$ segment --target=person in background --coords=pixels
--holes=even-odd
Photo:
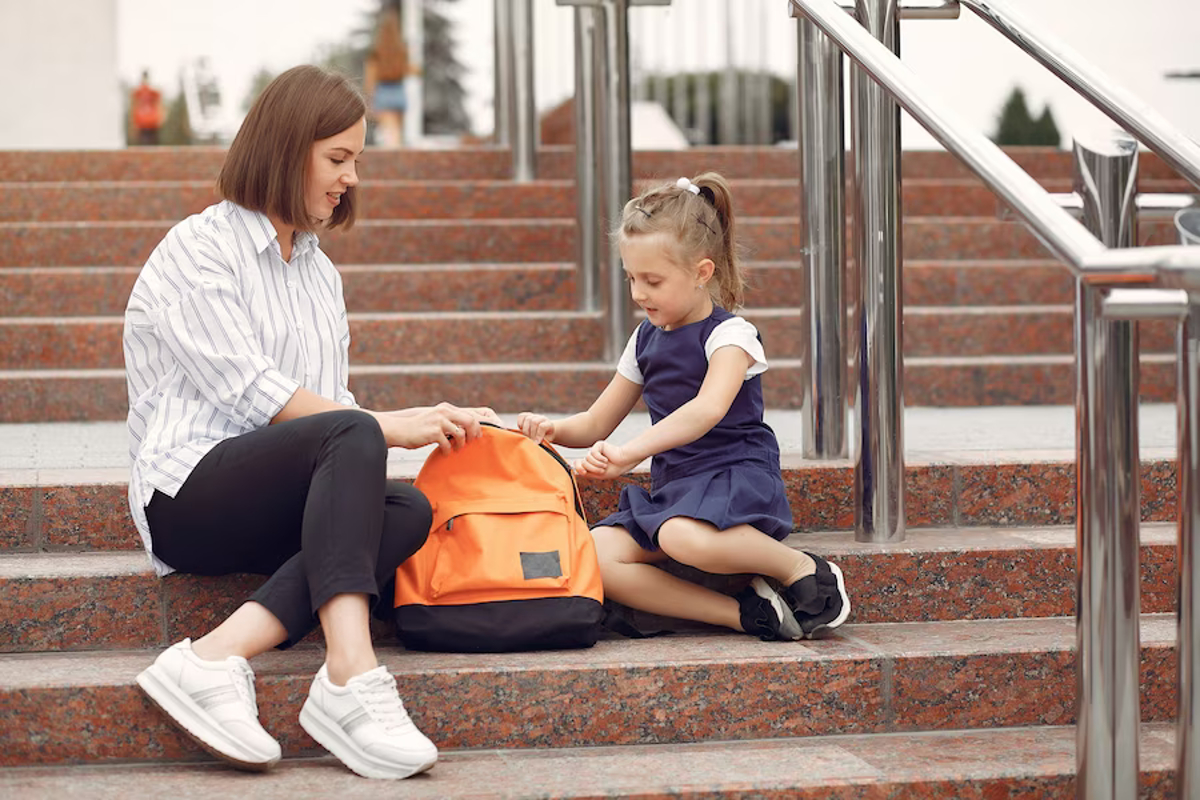
[[[365,145],[365,101],[347,79],[313,66],[299,66],[282,73],[258,96],[230,147],[216,185],[222,201],[177,224],[153,251],[135,283],[127,306],[123,339],[129,402],[128,426],[132,468],[129,494],[132,516],[157,573],[253,573],[271,576],[231,616],[195,640],[186,638],[161,653],[136,679],[142,690],[182,729],[207,749],[242,768],[264,771],[281,758],[280,744],[260,725],[250,659],[274,647],[289,648],[320,624],[327,652],[300,713],[300,724],[313,738],[361,776],[400,779],[433,767],[439,752],[408,716],[391,673],[375,657],[369,626],[372,609],[389,616],[396,568],[425,542],[431,522],[430,504],[413,486],[386,479],[388,447],[460,449],[481,435],[479,420],[499,421],[490,409],[463,409],[447,404],[394,411],[361,409],[348,387],[350,333],[339,272],[320,248],[317,233],[354,224],[358,164]]]
[[[408,47],[402,34],[399,10],[396,4],[387,3],[381,12],[374,40],[365,61],[364,90],[370,101],[377,132],[376,143],[379,147],[396,148],[403,146],[404,116],[408,106],[408,101],[405,81],[409,76],[417,74],[410,59]]]
[[[647,314],[627,343],[611,382],[587,411],[559,420],[524,411],[517,419],[520,430],[535,441],[546,440],[569,447],[590,447],[590,452],[575,464],[577,476],[613,480],[651,456],[651,491],[634,484],[623,487],[617,511],[592,528],[606,597],[642,611],[721,626],[769,640],[810,638],[842,625],[851,610],[841,569],[817,555],[793,549],[782,542],[792,531],[792,516],[782,479],[779,446],[774,432],[765,422],[761,374],[768,368],[760,335],[751,323],[733,312],[741,305],[744,283],[737,257],[732,198],[726,181],[715,172],[653,188],[626,204],[616,236],[633,299]],[[715,574],[756,574],[748,587],[732,597],[672,575],[656,565],[668,559]],[[653,424],[624,445],[607,439],[642,398]]]
[[[149,70],[143,70],[139,85],[131,92],[131,117],[138,145],[157,145],[159,141],[159,133],[165,119],[161,93],[149,84]]]

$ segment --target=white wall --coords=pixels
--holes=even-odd
[[[0,0],[0,149],[87,149],[124,147],[123,100],[117,72],[116,0]]]

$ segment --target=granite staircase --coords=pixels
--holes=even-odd
[[[789,542],[839,561],[847,576],[855,613],[837,635],[809,643],[773,643],[700,627],[645,641],[608,638],[591,650],[480,656],[407,653],[382,629],[380,650],[417,722],[445,752],[436,769],[393,790],[407,797],[770,797],[789,798],[1073,796],[1074,775],[1074,468],[1071,448],[1030,445],[1009,413],[1013,446],[937,448],[910,442],[907,464],[908,539],[886,546],[854,543],[851,464],[808,461],[785,452],[785,477],[798,527]],[[88,459],[88,443],[112,439],[125,413],[120,314],[141,262],[174,221],[209,204],[222,152],[200,149],[0,155],[0,364],[0,442],[58,436],[81,450],[75,466],[0,459],[0,795],[15,796],[377,796],[381,789],[331,762],[301,730],[295,717],[322,654],[317,640],[255,660],[263,722],[282,742],[286,761],[264,777],[224,769],[167,724],[132,681],[162,646],[206,629],[238,605],[259,577],[153,576],[128,517],[120,455]],[[353,334],[352,387],[365,406],[392,407],[437,402],[488,403],[501,412],[574,410],[589,402],[612,372],[601,360],[601,317],[575,310],[572,153],[554,148],[541,152],[539,181],[521,186],[506,180],[507,154],[478,150],[368,154],[359,226],[321,242],[343,273]],[[982,414],[995,407],[1071,404],[1073,396],[1071,280],[1018,223],[998,220],[996,199],[945,153],[910,153],[905,158],[904,205],[906,400],[910,406]],[[718,170],[731,179],[753,280],[746,313],[762,330],[773,365],[765,385],[772,410],[793,415],[799,399],[796,155],[783,149],[732,148],[635,154],[639,180]],[[1175,700],[1174,462],[1169,448],[1143,448],[1141,789],[1146,797],[1171,797]],[[1142,336],[1143,399],[1169,402],[1174,392],[1171,330],[1146,324]],[[1029,149],[1013,157],[1052,191],[1070,188],[1067,154]],[[1181,191],[1185,186],[1152,156],[1142,159],[1143,191]],[[618,487],[592,483],[582,487],[592,516],[615,507]],[[1166,222],[1142,225],[1142,243],[1173,241]],[[395,463],[392,474],[410,477],[413,462]]]

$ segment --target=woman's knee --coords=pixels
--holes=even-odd
[[[349,409],[326,412],[322,415],[330,417],[327,435],[327,441],[341,453],[348,453],[354,457],[373,460],[386,464],[388,446],[379,423],[367,412],[357,409]]]
[[[429,535],[432,522],[432,507],[424,494],[410,484],[388,480],[385,501],[384,527],[380,549],[380,562],[393,570],[423,546]]]

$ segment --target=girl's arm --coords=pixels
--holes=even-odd
[[[686,403],[626,444],[619,446],[598,440],[588,456],[578,462],[577,471],[583,475],[599,478],[612,478],[627,472],[645,459],[662,452],[693,442],[708,433],[727,413],[743,384],[747,371],[756,361],[741,347],[731,345],[718,348],[711,356],[704,380],[696,397]]]
[[[537,442],[545,440],[568,447],[588,447],[610,435],[634,407],[641,395],[642,386],[617,373],[588,410],[561,420],[551,420],[541,415],[524,412],[518,416],[518,428],[527,436]]]

